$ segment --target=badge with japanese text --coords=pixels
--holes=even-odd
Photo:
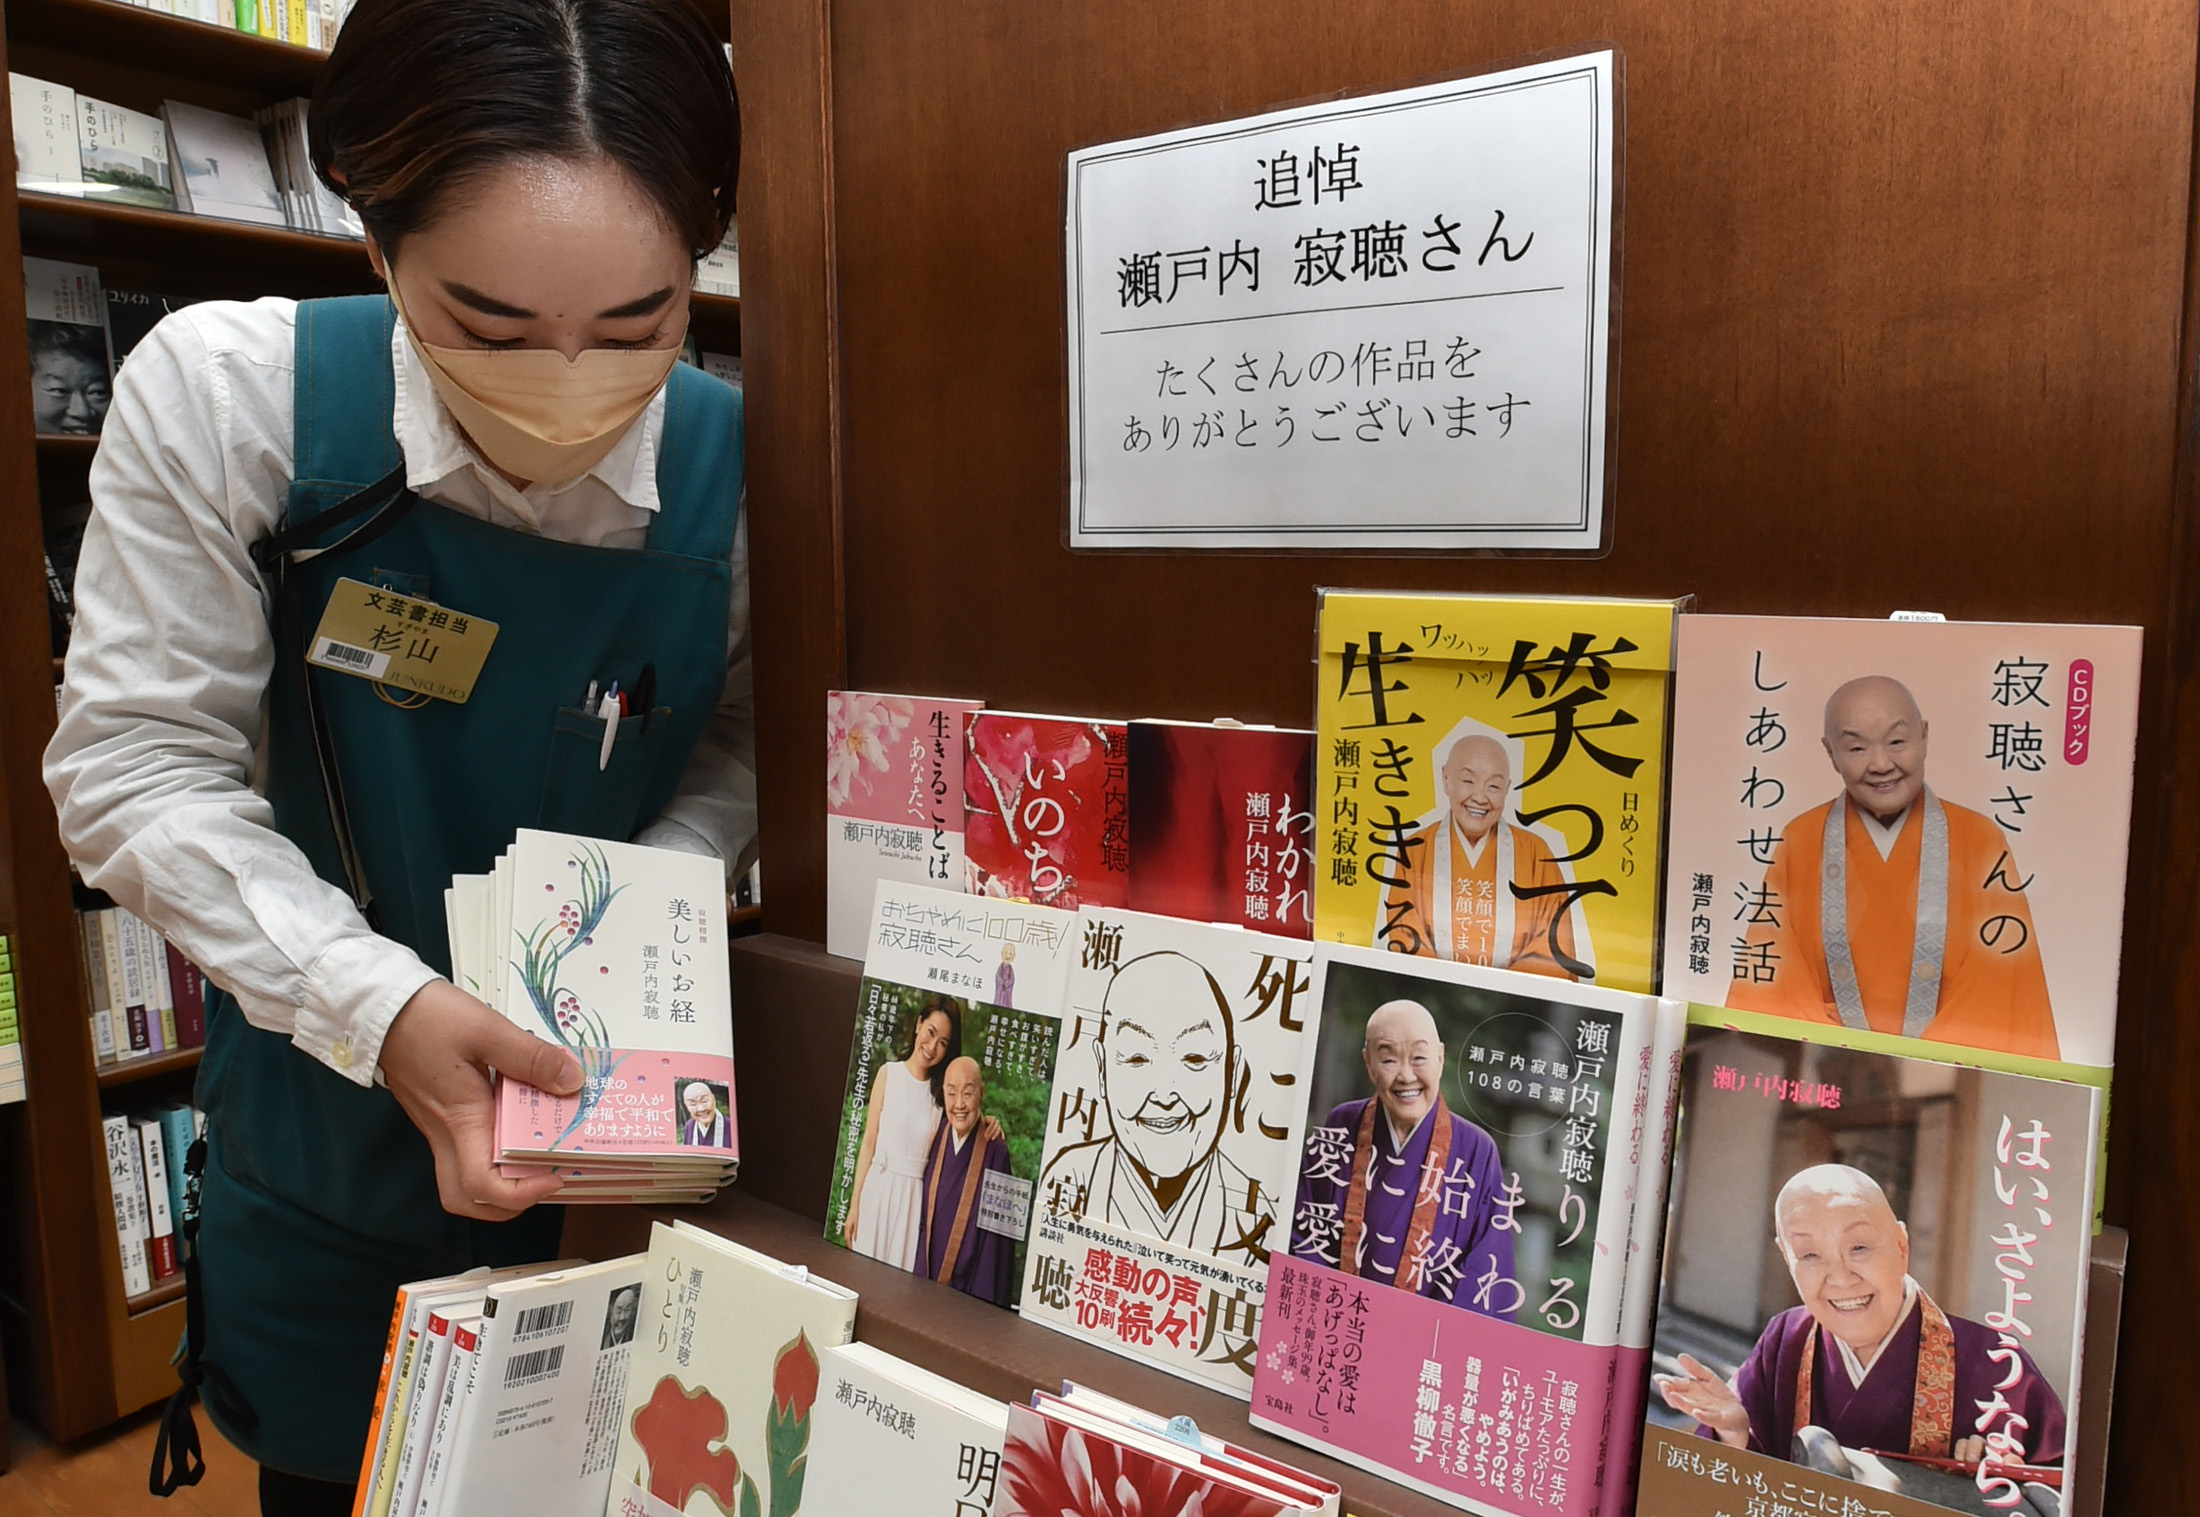
[[[550,1158],[575,1169],[725,1171],[738,1162],[723,865],[713,857],[522,829],[504,863],[511,901],[499,914],[510,923],[499,1008],[509,1020],[572,1051],[582,1063],[585,1084],[576,1096],[558,1097],[511,1079],[498,1081],[497,1142],[504,1161]]]
[[[461,704],[467,702],[499,630],[496,623],[459,613],[426,600],[348,578],[337,580],[307,652],[308,663],[422,695]]]
[[[1606,406],[1613,355],[1619,78],[1614,53],[1598,49],[1404,89],[1316,103],[1072,151],[1065,164],[1070,547],[1599,551],[1607,544]]]
[[[1712,1517],[1764,1501],[1821,1512],[2031,1514],[2087,1509],[2065,1476],[2074,1470],[2101,1091],[2090,1086],[1892,1054],[1730,1029],[1717,1008],[1695,1007],[1687,1046],[1638,1509],[1679,1517]]]
[[[1128,903],[1134,910],[1309,938],[1312,930],[1312,817],[1308,804],[1313,734],[1305,730],[1140,719],[1128,725],[1130,764],[1130,863]]]
[[[1119,910],[1087,907],[1078,916],[1021,1311],[1025,1316],[1234,1395],[1248,1397],[1271,1252],[1283,1246],[1314,1040],[1319,991],[1309,942]]]
[[[1015,1306],[1045,1133],[1059,1034],[1059,1010],[1073,935],[1073,913],[882,880],[876,890],[825,1231],[829,1240],[1001,1306]]]
[[[1009,712],[979,711],[969,718],[965,772],[967,892],[1069,910],[1088,904],[1121,906],[1127,901],[1129,861],[1128,737],[1125,723]]]
[[[1666,719],[1676,606],[1671,602],[1386,594],[1329,590],[1321,593],[1314,813],[1317,939],[1646,992],[1655,988],[1658,877],[1665,789]]]
[[[1608,1473],[1625,1478],[1606,1427],[1621,1375],[1642,1372],[1643,1351],[1620,1346],[1642,1156],[1663,1152],[1640,1129],[1653,1118],[1650,1094],[1661,1006],[1656,998],[1368,949],[1324,948],[1320,1039],[1287,1250],[1271,1273],[1251,1420],[1446,1501],[1485,1512],[1596,1513]]]
[[[1674,769],[1692,780],[1674,794],[1666,902],[1666,988],[1691,999],[1811,1024],[2105,1068],[2112,1064],[2141,653],[2138,627],[1691,616],[1681,619],[1675,690]]]
[[[968,719],[978,702],[838,691],[827,691],[826,792],[827,950],[844,958],[864,957],[876,883],[882,879],[961,890],[965,878],[963,769]]]

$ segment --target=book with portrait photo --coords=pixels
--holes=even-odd
[[[33,257],[23,258],[34,429],[40,435],[96,435],[101,431],[112,398],[110,354],[105,303],[98,268]]]
[[[1917,1057],[1739,1030],[1716,1007],[1693,1010],[1684,1068],[1638,1509],[1682,1517],[1730,1511],[1736,1487],[1794,1488],[1797,1509],[2051,1517],[2086,1506],[2064,1475],[2073,1470],[2101,1095],[2093,1086],[1942,1062],[1948,1051],[1916,1044]]]
[[[1075,918],[1068,912],[882,880],[876,887],[826,1223],[827,1239],[995,1304],[1013,1308],[1018,1298],[1056,1060],[1059,1009]]]
[[[1695,780],[1675,792],[1666,902],[1666,989],[1689,999],[1826,1030],[1899,1036],[2026,1058],[2106,1068],[2112,1063],[2142,638],[2137,627],[1693,616],[1682,619],[1675,698],[1674,770]]]
[[[1117,909],[1087,907],[1078,914],[1021,1309],[1025,1317],[1242,1398],[1251,1395],[1254,1353],[1271,1254],[1283,1246],[1320,995],[1311,942]]]
[[[1666,716],[1677,605],[1670,602],[1327,591],[1321,593],[1315,775],[1315,938],[1646,993],[1657,985],[1657,906],[1666,783]]]
[[[1678,1003],[1530,975],[1364,949],[1323,949],[1321,1029],[1286,1252],[1271,1273],[1251,1420],[1470,1511],[1595,1513],[1630,1471],[1639,1386],[1647,1350],[1673,1061],[1685,1012]]]
[[[826,949],[846,958],[863,959],[877,881],[886,880],[960,891],[964,882],[964,768],[967,724],[980,702],[835,690],[826,694]]]

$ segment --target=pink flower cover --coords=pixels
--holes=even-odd
[[[1582,1517],[1617,1510],[1611,1499],[1627,1487],[1634,1417],[1618,1441],[1611,1438],[1615,1388],[1641,1379],[1647,1369],[1647,1351],[1576,1343],[1279,1254],[1272,1261],[1249,1420],[1260,1426],[1452,1503],[1475,1510]]]
[[[967,889],[974,893],[1071,910],[1083,905],[1121,906],[1127,904],[1129,839],[1127,726],[1123,723],[983,710],[971,717],[965,766]]]
[[[1210,1476],[1047,1418],[1027,1406],[1011,1405],[993,1517],[1272,1517],[1293,1510],[1281,1502],[1219,1483]]]

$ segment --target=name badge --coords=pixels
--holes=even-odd
[[[309,664],[461,705],[469,698],[498,631],[497,623],[459,613],[432,602],[347,578],[338,580],[306,653]]]

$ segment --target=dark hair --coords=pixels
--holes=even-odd
[[[917,1037],[925,1021],[935,1014],[947,1016],[950,1024],[950,1032],[941,1056],[929,1072],[928,1078],[935,1106],[944,1110],[944,1074],[947,1066],[962,1055],[961,1008],[953,998],[935,994],[929,994],[911,1028],[908,1048],[899,1056],[903,1062],[914,1056]]]
[[[740,147],[737,99],[726,53],[690,0],[361,0],[345,24],[314,89],[308,121],[311,157],[319,178],[350,203],[385,251],[431,223],[448,207],[450,195],[515,158],[607,158],[630,175],[698,259],[719,245],[734,213]]]

